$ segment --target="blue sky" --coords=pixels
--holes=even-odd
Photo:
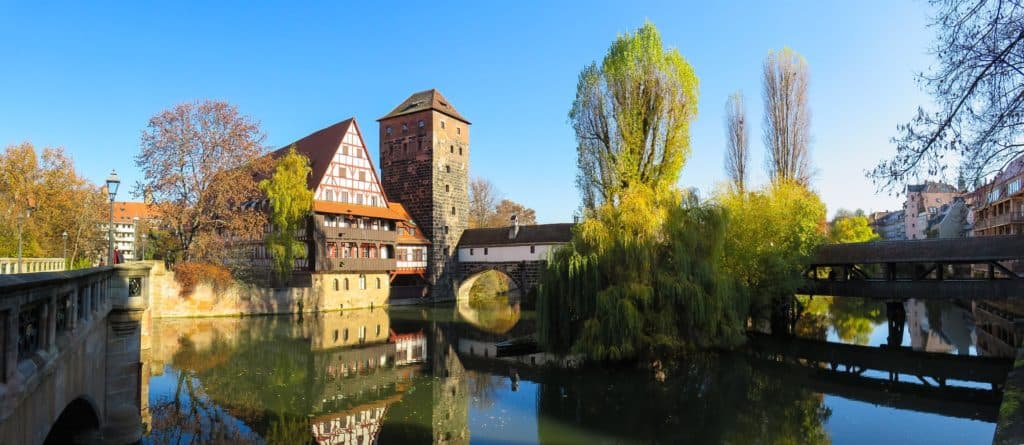
[[[767,50],[789,46],[805,56],[811,68],[812,156],[817,172],[813,185],[833,213],[839,207],[875,210],[900,207],[899,198],[877,193],[863,173],[895,150],[889,141],[897,127],[929,100],[914,81],[914,72],[927,69],[933,58],[926,53],[934,34],[925,25],[930,11],[924,2],[884,1],[842,2],[591,2],[568,4],[473,2],[378,2],[350,5],[337,2],[318,4],[239,2],[6,3],[0,0],[0,142],[3,146],[28,140],[39,146],[62,146],[73,156],[81,173],[99,183],[115,167],[127,184],[140,178],[133,162],[141,132],[150,116],[179,102],[208,98],[227,100],[261,122],[268,144],[276,148],[349,116],[358,118],[373,156],[377,154],[376,120],[414,91],[437,87],[471,123],[471,173],[491,180],[505,196],[535,208],[540,222],[568,221],[580,202],[574,186],[575,146],[567,115],[581,67],[602,57],[617,34],[633,30],[647,18],[659,27],[666,45],[678,48],[700,77],[699,115],[692,127],[692,153],[679,185],[699,187],[707,195],[723,180],[724,104],[729,93],[741,89],[747,98],[755,183],[763,183],[761,64]]]

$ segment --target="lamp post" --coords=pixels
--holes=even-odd
[[[67,250],[67,245],[68,233],[65,231],[62,232],[63,246],[63,257],[64,267],[66,271],[68,269]]]
[[[112,266],[114,263],[114,249],[113,226],[113,216],[115,196],[120,182],[115,170],[112,170],[111,174],[106,178],[106,183],[110,204],[108,232],[108,265]]]
[[[30,197],[27,201],[27,206],[24,214],[21,216],[18,227],[18,239],[17,262],[17,273],[22,273],[22,264],[23,262],[22,247],[24,223],[30,217],[31,213],[34,209],[34,203]]]

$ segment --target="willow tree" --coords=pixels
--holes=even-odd
[[[810,167],[810,111],[808,103],[808,89],[809,79],[808,66],[804,58],[789,48],[785,48],[780,51],[770,51],[764,62],[763,71],[764,105],[764,144],[767,149],[768,173],[773,182],[780,181],[795,181],[804,185],[809,183],[811,174]]]
[[[726,114],[725,122],[727,146],[726,150],[725,167],[726,173],[732,185],[740,191],[744,191],[748,172],[747,167],[749,156],[749,131],[746,119],[746,112],[742,92],[737,91],[728,98],[725,108]]]
[[[579,168],[578,181],[585,208],[585,220],[576,227],[572,243],[554,253],[543,275],[538,294],[539,340],[552,350],[574,350],[596,360],[624,360],[663,356],[681,348],[696,345],[733,345],[741,339],[742,323],[738,315],[746,306],[732,290],[732,280],[719,273],[726,220],[722,208],[700,202],[677,187],[680,172],[690,152],[689,126],[697,111],[697,80],[691,67],[675,49],[664,50],[657,29],[648,22],[634,33],[618,36],[600,65],[594,63],[583,69],[570,115],[577,135]]]
[[[273,230],[265,238],[266,245],[273,258],[274,272],[280,281],[284,282],[293,270],[295,259],[304,257],[306,253],[303,243],[296,240],[296,236],[312,207],[313,192],[307,188],[307,179],[312,172],[308,158],[297,152],[293,146],[285,154],[277,160],[277,165],[271,178],[260,181],[259,187],[266,194],[271,206],[269,221]]]
[[[594,209],[606,202],[617,204],[622,193],[632,185],[643,184],[662,189],[676,185],[681,169],[690,153],[689,125],[697,113],[698,80],[691,66],[676,49],[665,49],[655,26],[648,22],[633,33],[618,36],[600,65],[595,62],[584,68],[579,76],[576,98],[568,115],[577,136],[578,168],[577,183],[586,209]]]

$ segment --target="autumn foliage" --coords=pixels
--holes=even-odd
[[[211,287],[216,295],[220,295],[231,287],[234,281],[231,272],[226,268],[222,266],[214,264],[197,262],[188,262],[177,264],[174,268],[174,273],[175,281],[179,284],[181,297],[191,295],[200,284],[205,284]]]

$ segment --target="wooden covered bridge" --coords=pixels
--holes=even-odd
[[[848,296],[888,300],[914,299],[991,299],[1024,298],[1024,266],[1024,236],[990,236],[972,238],[884,241],[844,244],[830,244],[821,247],[812,258],[801,293],[816,295]]]

